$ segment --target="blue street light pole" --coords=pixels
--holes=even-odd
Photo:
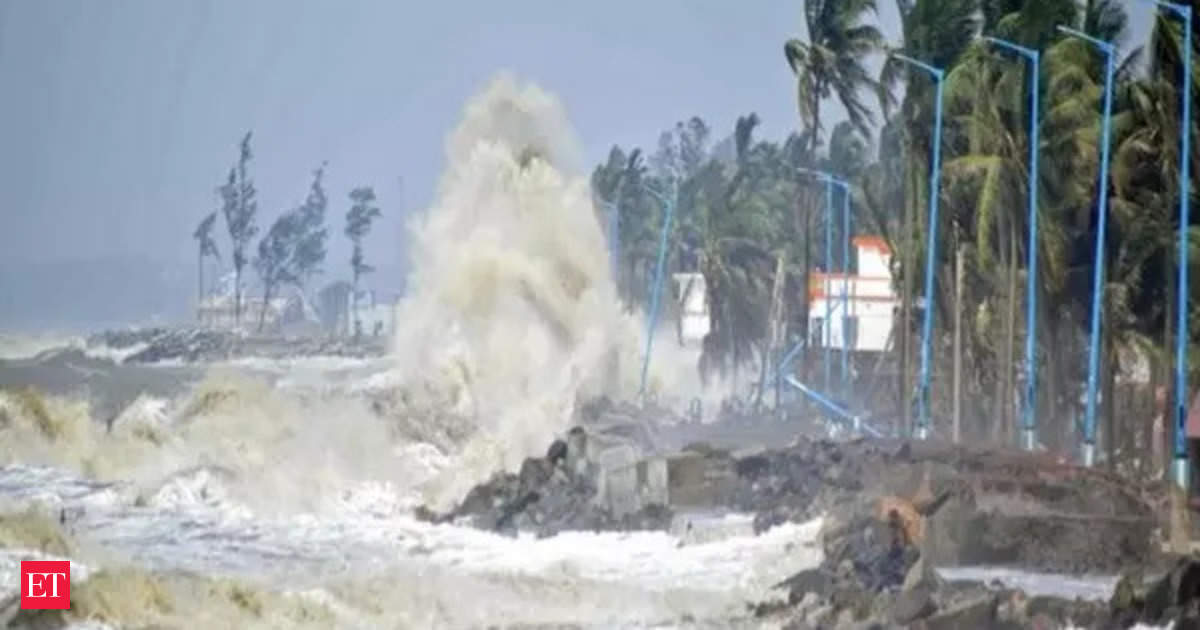
[[[1107,224],[1108,180],[1111,124],[1112,94],[1115,48],[1113,44],[1090,36],[1080,31],[1059,25],[1057,29],[1064,33],[1085,40],[1104,53],[1106,60],[1104,99],[1104,110],[1102,116],[1102,129],[1100,174],[1097,189],[1098,199],[1098,217],[1095,250],[1089,353],[1084,445],[1083,457],[1085,466],[1093,466],[1095,458],[1095,422],[1097,395],[1097,376],[1099,365],[1099,347],[1101,323],[1101,307],[1104,290],[1104,248]]]
[[[1030,94],[1028,188],[1028,232],[1027,299],[1026,369],[1027,379],[1023,415],[1022,442],[1027,451],[1035,448],[1037,375],[1036,356],[1036,322],[1038,243],[1038,196],[1039,182],[1038,178],[1039,134],[1039,97],[1040,53],[1036,50],[993,37],[983,36],[984,40],[1019,54],[1030,60],[1029,86]]]
[[[671,182],[673,190],[669,196],[664,196],[648,188],[646,189],[664,205],[665,215],[661,233],[654,281],[651,298],[651,307],[647,323],[645,352],[640,381],[639,392],[639,398],[644,399],[649,365],[660,302],[663,276],[664,271],[668,237],[676,201],[675,183]]]
[[[944,70],[898,53],[892,53],[893,57],[925,71],[933,77],[936,87],[933,151],[929,192],[929,220],[927,232],[927,255],[925,277],[924,315],[922,333],[921,362],[917,400],[918,410],[917,424],[915,432],[917,439],[927,439],[929,430],[931,340],[934,306],[934,274],[937,256],[937,237],[940,184],[942,121]]]
[[[825,171],[797,167],[797,172],[814,176],[826,183],[826,254],[825,258],[826,278],[829,278],[832,270],[832,225],[833,187],[839,187],[843,194],[843,277],[848,273],[849,223],[849,183]],[[826,316],[822,334],[825,346],[825,386],[827,393],[830,389],[831,379],[830,349],[832,338],[832,310],[831,283],[827,281],[824,289],[826,305]],[[841,387],[844,395],[848,388],[848,349],[846,343],[846,329],[845,324],[848,311],[847,278],[842,279],[842,310],[843,324],[841,329],[842,343]]]
[[[832,271],[831,261],[832,257],[832,226],[833,184],[831,180],[826,180],[826,210],[825,233],[825,262],[824,285],[822,291],[825,303],[825,321],[822,327],[822,342],[824,354],[824,367],[825,377],[824,384],[826,393],[830,391],[832,378],[830,357],[832,341],[832,307],[830,275]]]
[[[1187,317],[1189,288],[1188,283],[1189,242],[1190,150],[1190,115],[1192,80],[1192,10],[1190,6],[1161,0],[1142,0],[1172,12],[1182,21],[1185,37],[1182,55],[1184,61],[1183,74],[1183,100],[1181,113],[1179,179],[1180,186],[1179,215],[1178,317],[1177,324],[1175,421],[1174,425],[1175,457],[1174,475],[1177,485],[1186,489],[1189,483],[1188,460],[1185,437],[1188,398],[1187,357],[1188,321]]]
[[[841,327],[842,335],[841,378],[842,394],[843,398],[847,398],[850,392],[849,371],[849,355],[853,348],[848,342],[848,331],[850,319],[850,314],[848,308],[848,289],[850,269],[849,258],[850,236],[850,194],[848,185],[844,182],[840,182],[843,198],[842,214],[843,222],[842,272],[843,276],[841,284],[842,304],[842,323]]]

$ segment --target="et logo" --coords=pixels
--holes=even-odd
[[[65,610],[70,608],[71,561],[22,561],[20,574],[21,602],[19,607],[23,610]]]

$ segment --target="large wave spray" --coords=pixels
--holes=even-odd
[[[431,495],[461,496],[462,491],[499,467],[515,467],[522,458],[544,448],[552,435],[566,428],[577,396],[603,394],[621,396],[633,393],[638,339],[636,320],[623,313],[609,271],[604,236],[595,217],[587,180],[579,170],[580,158],[562,105],[548,93],[504,75],[496,79],[466,107],[463,120],[447,139],[447,167],[431,209],[412,226],[415,267],[411,293],[400,306],[395,350],[407,383],[454,393],[474,422],[474,432],[463,449],[461,463]]]

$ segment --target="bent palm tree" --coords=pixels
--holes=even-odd
[[[867,14],[877,12],[876,0],[808,0],[805,4],[805,19],[809,40],[789,39],[784,46],[785,56],[797,79],[797,98],[801,120],[810,133],[810,152],[821,145],[821,103],[825,99],[835,95],[844,107],[851,123],[867,137],[875,118],[861,93],[865,90],[880,95],[878,81],[869,75],[864,65],[865,58],[882,48],[884,40],[882,34],[875,26],[863,22]]]

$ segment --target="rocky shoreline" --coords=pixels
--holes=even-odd
[[[129,352],[120,362],[127,364],[144,364],[172,361],[191,363],[227,360],[247,357],[281,359],[320,356],[359,358],[383,357],[387,350],[386,339],[368,338],[356,342],[352,339],[324,337],[278,337],[250,335],[227,330],[186,328],[149,328],[105,331],[88,337],[86,344],[90,347],[105,347],[112,350]]]
[[[1176,629],[1200,625],[1200,562],[1161,552],[1166,490],[1160,483],[1136,484],[1027,453],[977,450],[927,443],[799,439],[785,447],[749,452],[732,452],[694,443],[680,452],[646,458],[636,464],[639,500],[614,510],[613,483],[597,473],[584,428],[578,427],[551,445],[544,456],[527,459],[518,473],[499,473],[470,491],[459,505],[442,515],[424,509],[421,516],[434,522],[454,522],[505,534],[547,536],[566,530],[677,530],[680,519],[696,508],[753,515],[755,531],[824,516],[822,564],[779,583],[776,600],[746,603],[753,615],[764,623],[790,628],[1129,628],[1136,622],[1161,625],[1173,620]],[[982,565],[1068,575],[1123,575],[1110,602],[1074,600],[1025,593],[997,584],[944,580],[933,567]],[[668,477],[664,489],[655,490],[652,470],[658,461]]]

